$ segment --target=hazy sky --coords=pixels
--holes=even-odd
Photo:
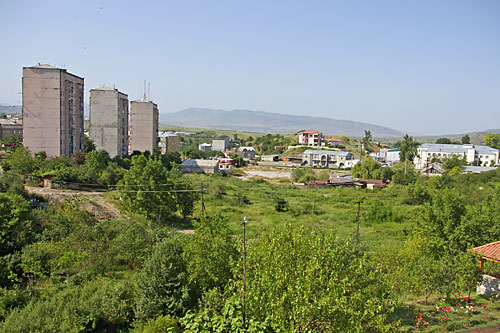
[[[321,116],[374,123],[414,134],[440,134],[500,128],[500,1],[443,1],[313,1],[274,0],[234,1],[201,0],[159,1],[12,1],[0,0],[0,104],[21,104],[22,67],[45,63],[63,67],[85,79],[87,101],[89,89],[103,85],[115,85],[133,100],[143,96],[143,80],[151,81],[151,97],[159,106],[161,113],[175,112],[188,107],[201,107],[230,110],[245,109],[301,115]]]

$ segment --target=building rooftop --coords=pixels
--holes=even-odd
[[[464,166],[462,167],[464,172],[475,173],[479,173],[486,172],[494,170],[495,170],[499,167],[493,167],[475,166]]]
[[[242,146],[238,148],[240,149],[238,150],[242,151],[246,150],[247,151],[255,151],[254,147],[250,146]]]
[[[488,244],[473,248],[471,251],[476,255],[484,258],[487,259],[499,261],[500,259],[500,241],[495,242],[491,243]]]
[[[188,159],[190,160],[186,160],[181,163],[181,166],[200,166],[200,167],[204,166],[209,167],[213,167],[218,166],[219,162],[218,160],[211,160],[193,159]]]
[[[477,146],[469,144],[462,145],[450,144],[431,144],[427,143],[421,145],[421,148],[426,150],[429,152],[435,152],[458,153],[467,153],[468,149],[474,148],[478,153],[483,154],[496,154],[499,150],[486,146]]]
[[[310,130],[303,130],[297,133],[298,134],[322,134],[322,132],[312,129],[308,129]]]
[[[338,151],[320,150],[307,150],[302,154],[307,154],[305,155],[312,154],[326,155],[337,156],[346,156],[351,153],[344,151]]]
[[[174,133],[170,132],[163,132],[158,134],[158,137],[162,138],[169,137],[177,137],[179,136]]]

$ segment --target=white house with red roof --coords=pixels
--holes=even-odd
[[[299,136],[299,144],[301,145],[314,146],[321,146],[322,144],[322,132],[317,131],[317,130],[310,129],[308,130],[304,130],[297,133]]]

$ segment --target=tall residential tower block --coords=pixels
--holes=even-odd
[[[130,102],[130,143],[129,152],[138,151],[144,152],[145,151],[153,152],[153,149],[158,147],[159,112],[156,104],[151,101],[142,99]]]
[[[128,154],[128,121],[129,115],[128,96],[116,89],[104,87],[90,90],[90,137],[98,150],[103,150],[109,153],[111,158],[116,156],[123,157]]]
[[[36,66],[23,68],[22,90],[23,118],[23,144],[34,153],[42,151],[46,152],[47,156],[71,156],[73,153],[83,151],[84,137],[84,79],[68,72],[64,69],[58,68],[48,65],[40,65]]]

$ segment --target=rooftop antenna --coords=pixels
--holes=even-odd
[[[144,80],[144,98],[142,99],[146,100],[146,80]]]
[[[150,89],[150,82],[148,82],[148,100],[151,100]]]

